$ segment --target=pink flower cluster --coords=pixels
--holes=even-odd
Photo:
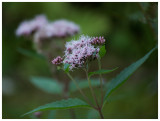
[[[70,21],[64,20],[59,20],[52,22],[48,22],[47,18],[43,15],[39,15],[34,18],[35,19],[29,20],[27,20],[21,23],[16,31],[16,35],[19,36],[25,36],[27,37],[33,35],[35,41],[37,42],[43,39],[60,38],[71,36],[72,36],[79,32],[80,31],[80,27],[74,23]],[[33,34],[34,32],[34,36]]]
[[[40,30],[36,35],[36,38],[39,40],[49,38],[62,38],[75,35],[77,33],[80,31],[80,27],[74,23],[66,20],[57,20],[57,21],[50,23],[49,23],[41,29]]]
[[[75,69],[73,68],[77,68],[84,67],[86,63],[95,59],[98,58],[99,54],[98,54],[100,49],[98,48],[100,47],[95,47],[95,46],[91,44],[92,38],[87,36],[81,36],[78,41],[74,40],[71,41],[66,43],[65,47],[66,47],[63,63],[67,63],[70,64],[70,70]]]
[[[53,64],[58,65],[62,64],[63,60],[60,56],[56,57],[52,62]]]
[[[96,45],[102,45],[106,42],[105,41],[104,37],[99,36],[101,37],[97,38],[99,37],[95,37],[91,40],[91,44]]]
[[[40,29],[45,25],[48,23],[48,22],[45,16],[43,15],[39,15],[37,16],[32,20],[27,20],[21,23],[16,31],[16,35],[19,36],[28,36],[32,35],[32,34]]]

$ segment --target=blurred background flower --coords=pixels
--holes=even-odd
[[[38,76],[51,78],[53,77],[57,80],[70,80],[65,76],[61,76],[61,72],[55,72],[58,74],[52,75],[52,74],[46,61],[42,56],[36,53],[33,43],[22,37],[17,38],[15,35],[16,30],[19,24],[24,20],[29,20],[39,14],[43,14],[51,21],[65,19],[74,22],[79,25],[81,29],[81,33],[90,36],[104,36],[106,43],[107,53],[102,60],[102,68],[106,68],[120,67],[116,71],[104,76],[106,82],[108,81],[126,67],[146,54],[158,42],[157,38],[158,30],[158,3],[149,2],[151,3],[97,3],[99,2],[91,3],[52,3],[48,2],[44,3],[36,2],[37,3],[22,2],[24,3],[16,2],[2,2],[2,72],[3,80],[2,78],[3,86],[2,109],[2,118],[33,118],[32,116],[28,115],[24,117],[20,117],[20,115],[34,108],[61,98],[61,96],[56,94],[47,93],[35,87],[30,81],[32,76]],[[105,106],[103,111],[106,118],[158,118],[158,55],[156,51],[136,72],[125,84],[112,94],[109,104]],[[45,111],[41,117],[42,118],[71,118],[68,110],[60,110],[56,112],[51,112]],[[87,109],[75,109],[76,113],[76,118],[97,118],[95,111]],[[76,70],[73,74],[75,77],[83,79],[85,76],[83,72]],[[92,62],[91,71],[97,69],[97,61]],[[71,94],[72,97],[78,96],[81,97],[77,91]],[[88,89],[85,89],[86,94],[91,97]],[[99,89],[95,88],[95,92],[99,93]],[[70,36],[66,41],[72,40]],[[77,35],[72,38],[77,38],[80,36]],[[56,51],[57,55],[62,51]],[[118,94],[118,98],[114,96]]]

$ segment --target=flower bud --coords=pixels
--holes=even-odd
[[[53,60],[52,59],[52,63],[58,66],[58,65],[62,64],[63,59],[59,56],[57,57]]]
[[[91,40],[91,44],[96,45],[102,45],[106,42],[105,41],[104,37],[99,36],[101,37],[97,38],[99,37],[95,37]]]

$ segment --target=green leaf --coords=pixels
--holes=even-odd
[[[22,48],[18,48],[17,51],[22,54],[26,56],[32,57],[36,57],[41,59],[45,59],[46,58],[42,55],[36,52],[28,50]]]
[[[89,87],[88,80],[81,80],[77,81],[78,84],[81,89],[86,88],[88,88]],[[78,91],[77,90],[77,88],[73,82],[71,81],[69,88],[70,92]],[[101,85],[100,84],[100,81],[97,79],[92,79],[91,82],[92,87],[97,86]]]
[[[99,54],[101,58],[106,54],[106,52],[105,45],[103,45],[100,49]]]
[[[41,111],[49,110],[64,109],[76,108],[81,107],[85,107],[90,108],[92,107],[85,102],[77,98],[70,98],[66,100],[62,100],[46,104],[35,109],[26,113],[23,115],[22,116],[30,114],[34,112]]]
[[[128,67],[124,69],[121,73],[111,80],[111,84],[109,86],[108,90],[105,95],[104,99],[104,103],[103,106],[107,100],[107,99],[112,92],[127,80],[133,73],[134,72],[148,59],[151,54],[157,47],[156,47],[154,48],[148,53],[143,57],[134,63],[132,64]]]
[[[39,77],[32,77],[30,81],[33,83],[31,84],[33,84],[40,89],[48,93],[55,94],[61,94],[62,92],[62,85],[55,80],[49,78]]]
[[[104,69],[93,72],[89,72],[88,75],[90,77],[97,74],[106,74],[111,72],[117,69],[118,67],[117,68],[110,70],[104,70]]]
[[[65,63],[64,66],[64,70],[67,74],[69,71],[69,66],[71,66],[67,63]]]

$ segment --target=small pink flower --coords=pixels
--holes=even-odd
[[[58,65],[62,64],[63,60],[59,55],[58,57],[57,57],[53,60],[52,61],[53,64]]]

